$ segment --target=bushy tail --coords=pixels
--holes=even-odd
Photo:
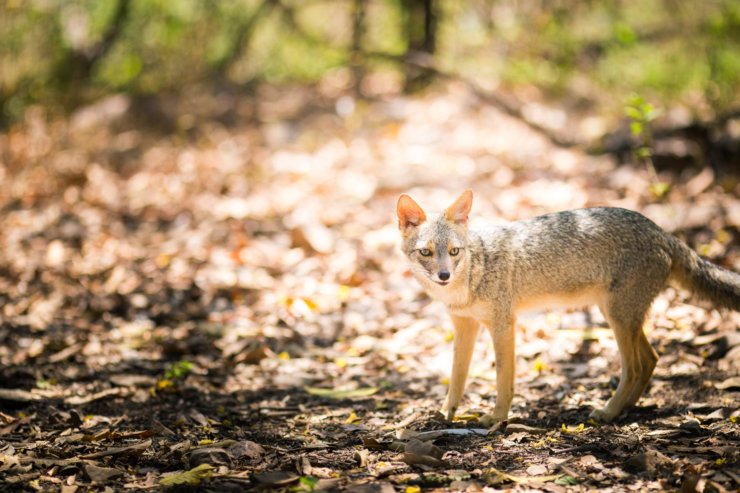
[[[673,262],[672,277],[683,287],[693,292],[697,297],[709,301],[715,306],[740,311],[740,274],[725,269],[705,260],[675,237],[669,236],[673,247]]]

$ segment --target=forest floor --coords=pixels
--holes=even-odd
[[[647,324],[648,338],[661,356],[652,383],[638,405],[607,426],[588,421],[589,410],[607,400],[618,382],[619,368],[615,340],[596,309],[528,314],[518,320],[516,394],[508,425],[485,431],[477,419],[495,403],[493,353],[488,335],[480,334],[464,403],[452,423],[440,416],[451,359],[451,326],[443,307],[425,297],[400,254],[394,203],[406,191],[431,210],[446,207],[465,187],[475,190],[473,216],[501,222],[596,204],[637,209],[720,265],[740,269],[740,202],[737,176],[715,177],[707,168],[661,171],[670,188],[660,200],[654,196],[646,169],[556,146],[520,122],[481,102],[463,86],[452,84],[422,97],[393,97],[368,103],[303,89],[263,89],[254,97],[194,90],[178,98],[136,101],[116,95],[59,120],[36,108],[0,138],[0,491],[117,491],[173,488],[178,491],[491,491],[501,489],[556,491],[736,491],[740,486],[740,334],[740,315],[689,304],[686,293],[669,288],[656,300]]]

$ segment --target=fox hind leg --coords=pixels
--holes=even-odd
[[[601,309],[610,326],[614,332],[621,358],[621,377],[617,390],[603,409],[596,409],[591,413],[591,417],[601,422],[610,422],[615,418],[626,408],[635,404],[638,400],[647,386],[657,362],[658,356],[649,343],[643,331],[643,326],[646,314],[652,301],[652,297],[646,297],[642,294],[641,300],[618,295],[612,296]]]
[[[648,341],[642,329],[638,334],[638,348],[640,365],[639,380],[639,384],[635,386],[627,401],[626,407],[633,406],[644,392],[648,385],[653,372],[658,360],[658,355]]]
[[[496,401],[493,413],[484,415],[481,419],[482,425],[489,427],[507,419],[514,393],[515,369],[515,317],[511,314],[505,313],[495,317],[491,323],[486,325],[493,339],[496,365]]]

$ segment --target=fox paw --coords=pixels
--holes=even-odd
[[[453,421],[456,411],[456,407],[451,408],[447,408],[447,406],[443,406],[440,410],[439,412],[445,417],[447,421]]]
[[[592,419],[600,423],[609,423],[615,419],[617,415],[604,409],[594,409],[589,415],[589,419]]]
[[[492,414],[484,414],[480,419],[481,424],[485,427],[490,428],[504,421],[506,421],[507,417],[497,417]]]

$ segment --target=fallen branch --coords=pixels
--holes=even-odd
[[[379,52],[364,52],[367,57],[387,60],[424,69],[441,79],[460,82],[464,84],[481,100],[497,108],[506,114],[521,121],[530,128],[546,138],[556,146],[565,148],[586,147],[583,143],[560,136],[552,130],[526,117],[523,112],[521,105],[504,98],[497,94],[486,90],[474,82],[460,75],[444,71],[435,66],[433,57],[425,53],[415,52],[405,56],[395,55]]]

